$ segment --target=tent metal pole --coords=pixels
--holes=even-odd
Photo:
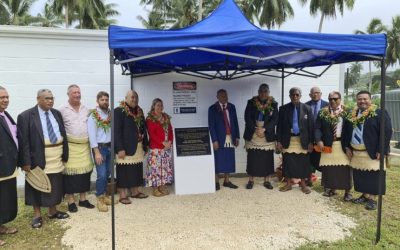
[[[281,80],[282,85],[281,83],[282,88],[280,89],[282,89],[281,94],[281,106],[285,105],[284,104],[284,77],[285,79],[284,74],[284,67],[282,67]]]
[[[380,160],[380,168],[379,173],[378,192],[379,193],[378,200],[377,223],[375,244],[379,243],[381,236],[381,228],[382,206],[382,187],[384,180],[384,165],[386,157],[384,153],[385,135],[385,117],[383,112],[381,112],[380,121],[380,138],[379,142],[380,144],[379,148]],[[380,107],[381,111],[385,111],[385,76],[386,72],[385,64],[385,60],[381,59],[381,94]]]
[[[130,75],[130,89],[133,90],[134,89],[133,84],[134,86],[134,79],[133,75]]]
[[[114,196],[115,190],[114,162],[114,158],[115,154],[114,149],[115,140],[114,133],[115,122],[114,117],[114,52],[111,48],[110,51],[110,95],[111,125],[111,162],[111,167],[110,165],[111,173],[111,210],[112,240],[112,250],[115,250],[115,198]]]
[[[166,55],[175,53],[187,50],[189,49],[172,49],[174,50],[170,50],[153,54],[137,57],[120,61],[115,61],[115,64],[123,64],[125,63],[138,61],[142,60],[156,57]]]

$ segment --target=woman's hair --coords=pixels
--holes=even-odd
[[[159,98],[155,98],[152,102],[151,108],[151,112],[154,111],[155,105],[158,103],[163,103],[163,101]]]

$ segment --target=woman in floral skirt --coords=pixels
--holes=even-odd
[[[173,180],[172,151],[173,133],[169,115],[163,112],[163,103],[161,99],[157,98],[152,101],[151,109],[147,116],[146,121],[149,137],[149,146],[150,150],[147,156],[146,181],[146,186],[151,186],[153,189],[153,195],[157,197],[164,196],[170,194],[165,184],[171,184]]]

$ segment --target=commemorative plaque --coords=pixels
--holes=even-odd
[[[192,127],[190,128],[175,128],[175,135],[177,155],[178,157],[183,156],[194,156],[207,155],[211,155],[211,151],[209,135],[209,131],[208,127]]]

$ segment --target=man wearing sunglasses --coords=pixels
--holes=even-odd
[[[296,87],[290,89],[289,94],[291,102],[280,107],[277,129],[277,150],[283,152],[283,176],[286,177],[287,182],[285,186],[280,188],[280,191],[285,192],[292,189],[291,179],[294,178],[301,179],[300,186],[303,193],[308,194],[312,191],[306,186],[306,180],[310,175],[309,158],[309,154],[313,149],[313,128],[312,113],[309,106],[300,102],[301,96],[301,90]]]
[[[312,115],[312,119],[314,126],[317,119],[318,114],[321,109],[327,106],[328,106],[328,102],[325,101],[321,99],[322,93],[319,87],[312,87],[310,90],[309,97],[310,95],[311,100],[305,103],[311,107]],[[314,174],[316,170],[321,171],[321,169],[319,165],[320,163],[321,153],[314,151],[313,150],[310,154],[311,172]],[[307,181],[307,186],[312,186],[311,175],[310,176]]]

